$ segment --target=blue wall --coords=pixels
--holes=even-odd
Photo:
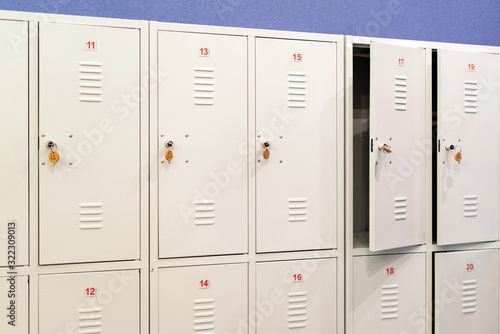
[[[299,31],[423,40],[500,46],[500,0],[327,0],[143,0],[0,0],[0,9],[75,15],[138,19],[185,23]]]

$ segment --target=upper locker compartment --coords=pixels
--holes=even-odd
[[[40,26],[39,47],[40,94],[39,115],[39,158],[40,264],[46,264],[139,259],[140,222],[140,153],[140,70],[139,29],[125,29],[104,27],[47,23]]]
[[[163,258],[246,253],[248,249],[248,222],[247,139],[247,38],[240,36],[217,35],[160,31],[159,36],[159,48],[158,52],[159,66],[158,80],[159,84],[158,154],[159,184],[159,257]]]
[[[370,129],[369,188],[369,225],[370,251],[377,251],[416,245],[425,243],[425,188],[426,176],[425,171],[427,155],[425,148],[426,131],[425,126],[426,114],[425,77],[425,50],[372,42],[370,54],[370,108],[369,125]]]
[[[336,108],[337,104],[336,77],[336,44],[332,42],[320,42],[256,38],[256,140],[255,144],[256,186],[257,252],[294,251],[298,250],[331,249],[337,247],[337,232],[336,143]]]
[[[4,104],[0,111],[0,140],[5,143],[8,150],[0,167],[0,249],[6,252],[0,258],[0,267],[8,266],[7,248],[10,235],[11,245],[15,237],[16,245],[16,265],[26,265],[28,261],[28,22],[0,21],[0,67],[2,75],[0,77],[0,98]]]
[[[498,54],[460,52],[445,50],[438,50],[438,66],[437,70],[438,80],[438,130],[437,177],[437,244],[444,245],[498,240],[499,168],[498,156],[499,152],[499,92],[498,88],[499,76],[499,59]]]

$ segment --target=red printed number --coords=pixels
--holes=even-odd
[[[200,287],[203,288],[208,288],[209,286],[209,281],[207,280],[202,280],[198,283],[200,283]]]
[[[95,296],[95,293],[96,289],[94,288],[87,288],[86,290],[85,288],[86,295],[89,296]]]
[[[405,63],[405,59],[403,58],[399,58],[398,60],[398,64],[399,66],[403,66],[405,65],[404,61]]]
[[[293,60],[296,61],[302,61],[302,54],[293,54]]]
[[[471,264],[467,264],[466,266],[466,270],[469,271],[473,271],[474,269],[474,267],[472,263]]]
[[[96,46],[96,45],[95,41],[89,41],[85,44],[87,45],[87,49],[91,50],[95,50]]]
[[[474,71],[475,69],[475,65],[473,64],[468,64],[468,68],[470,71]]]
[[[208,56],[209,54],[209,49],[207,48],[200,48],[200,55],[203,56]]]
[[[393,275],[394,273],[394,268],[390,267],[392,268],[386,268],[386,271],[387,275]]]
[[[294,281],[297,282],[302,281],[302,275],[300,274],[294,274],[293,277]]]

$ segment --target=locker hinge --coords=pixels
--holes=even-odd
[[[440,140],[438,140],[438,154],[440,151]]]
[[[371,139],[371,151],[373,154],[373,139]]]

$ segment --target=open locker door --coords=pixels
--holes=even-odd
[[[438,130],[437,177],[437,244],[444,245],[498,240],[499,166],[499,120],[498,116],[499,110],[499,58],[497,54],[460,52],[447,50],[438,50]]]
[[[372,41],[370,55],[370,166],[370,211],[369,215],[370,241],[370,251],[378,251],[422,244],[425,240],[425,169],[427,156],[425,141],[426,137],[425,124],[425,50],[384,44]]]

